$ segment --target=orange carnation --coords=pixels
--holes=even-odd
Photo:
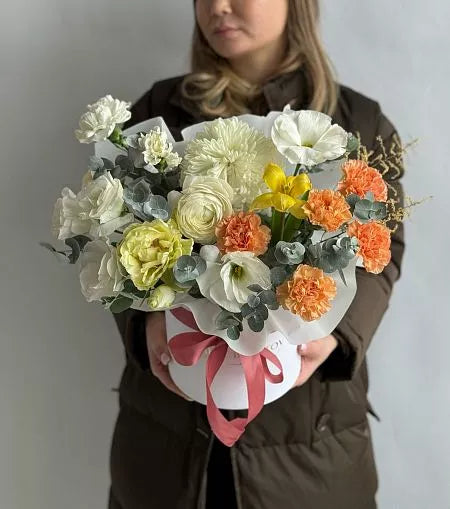
[[[367,163],[361,160],[349,160],[343,165],[342,169],[344,173],[344,178],[338,184],[337,190],[346,196],[352,193],[356,194],[361,198],[365,197],[366,192],[370,191],[373,192],[375,200],[385,202],[387,201],[388,193],[387,186],[381,174],[378,170],[367,165]]]
[[[391,243],[390,230],[384,225],[375,221],[362,224],[356,221],[349,225],[347,232],[350,237],[356,237],[359,243],[359,248],[356,254],[362,257],[364,266],[367,271],[376,274],[381,272],[390,261],[391,257],[390,247]]]
[[[256,255],[260,255],[266,252],[271,236],[270,228],[261,224],[261,218],[256,214],[252,212],[247,213],[239,212],[238,214],[230,216],[221,220],[216,227],[217,246],[222,253],[226,253],[238,251],[249,251]]]
[[[293,313],[299,315],[304,321],[311,321],[319,318],[331,308],[330,302],[335,296],[337,292],[336,284],[333,278],[325,275],[321,269],[307,265],[301,264],[297,268],[292,277],[284,283],[278,287],[276,292],[279,301],[283,308],[289,310]]]
[[[321,226],[327,231],[335,231],[343,224],[352,218],[352,214],[349,206],[345,198],[340,192],[328,189],[322,190],[314,189],[310,191],[307,202],[303,205],[303,209],[308,218],[311,223]]]

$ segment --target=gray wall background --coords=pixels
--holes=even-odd
[[[2,29],[0,34],[1,168],[1,199],[0,404],[0,507],[7,509],[47,508],[54,509],[105,508],[109,482],[108,459],[111,436],[117,412],[117,394],[110,389],[117,386],[124,363],[122,345],[112,317],[99,306],[87,305],[80,292],[75,270],[60,265],[36,243],[51,239],[49,227],[53,202],[64,185],[77,189],[90,151],[75,140],[72,132],[86,104],[107,93],[133,101],[159,79],[179,74],[188,69],[187,51],[192,23],[191,3],[174,0],[105,0],[68,2],[61,0],[2,2]],[[450,78],[448,25],[450,5],[446,0],[372,1],[341,0],[324,2],[323,31],[325,43],[338,71],[340,81],[378,100],[405,140],[420,137],[420,144],[409,153],[404,184],[408,194],[418,199],[432,194],[434,199],[413,210],[413,217],[405,222],[407,244],[402,277],[398,283],[388,311],[369,350],[370,398],[383,422],[371,420],[380,479],[379,502],[380,509],[450,509],[449,369],[450,347],[445,319],[449,309],[448,232],[441,220],[447,216],[446,203],[449,152],[447,122],[449,112],[448,83]]]

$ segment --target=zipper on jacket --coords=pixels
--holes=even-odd
[[[236,448],[235,450],[236,444],[230,448],[230,455],[233,477],[234,488],[236,499],[236,505],[237,509],[243,509],[241,498],[241,494],[239,481],[238,476],[238,470],[236,458]],[[228,417],[230,420],[235,418],[235,411],[229,409],[229,415]]]
[[[207,447],[206,458],[203,468],[201,486],[197,506],[198,509],[206,509],[207,486],[208,478],[208,473],[207,471],[210,459],[212,449],[215,438],[214,434],[211,432],[209,438],[208,449]]]

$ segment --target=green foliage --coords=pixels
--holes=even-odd
[[[189,284],[194,282],[196,278],[200,276],[206,269],[206,263],[204,259],[197,255],[183,255],[178,258],[173,268],[173,272],[175,280],[181,285]]]
[[[305,251],[305,247],[299,242],[295,242],[289,243],[290,242],[279,241],[276,246],[274,253],[276,260],[280,263],[284,265],[290,265],[297,264],[297,265],[303,261]]]

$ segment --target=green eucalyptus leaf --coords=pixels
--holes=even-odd
[[[80,256],[81,250],[80,246],[75,238],[69,238],[65,239],[65,244],[71,248],[71,252],[68,256],[70,265],[71,264],[75,264]]]
[[[360,201],[360,196],[354,193],[350,193],[350,194],[346,196],[346,200],[348,204],[350,207],[350,211],[353,213],[354,208],[356,204],[356,203]]]
[[[125,173],[125,174],[129,174],[133,173],[135,169],[133,163],[133,161],[127,156],[129,155],[120,154],[116,157],[115,161],[115,165],[120,167]]]
[[[260,318],[257,316],[253,315],[248,318],[248,324],[250,328],[253,332],[260,332],[263,330],[264,326],[264,321]]]
[[[76,235],[73,237],[72,238],[76,240],[80,248],[80,250],[83,250],[86,244],[91,241],[91,238],[83,235]]]
[[[288,265],[297,265],[302,262],[304,257],[305,251],[305,247],[299,242],[289,242],[279,241],[276,245],[274,253],[277,260],[280,263]]]
[[[106,170],[110,170],[114,169],[115,166],[113,162],[110,160],[106,158],[103,157],[101,158],[104,164],[104,168],[108,169]]]
[[[241,330],[237,326],[234,326],[227,328],[227,335],[230,339],[234,341],[239,339]]]
[[[259,292],[263,291],[263,289],[260,285],[256,284],[252,284],[247,287],[250,291],[258,293]]]
[[[193,281],[203,273],[206,269],[206,263],[204,259],[199,256],[183,255],[178,258],[173,268],[173,274],[177,282],[181,284],[185,284]]]
[[[342,269],[338,269],[339,274],[343,282],[346,287],[348,286],[346,281],[345,276]]]
[[[120,296],[112,302],[109,307],[109,308],[112,313],[120,313],[126,310],[127,309],[129,309],[133,302],[133,299],[124,296]]]
[[[147,294],[147,290],[140,290],[136,287],[131,279],[125,279],[124,284],[123,293],[127,293],[134,296],[138,298],[145,298]]]
[[[248,304],[244,304],[241,308],[241,312],[243,319],[244,319],[250,316],[254,313],[254,308],[253,308]]]
[[[273,305],[277,303],[276,293],[274,291],[270,290],[265,290],[259,294],[259,297],[262,303],[268,305]]]
[[[261,300],[259,297],[259,296],[251,294],[250,296],[249,294],[247,301],[250,307],[252,308],[256,308],[260,305],[261,301]]]
[[[270,271],[271,277],[271,281],[274,286],[278,286],[282,284],[285,280],[287,276],[287,272],[283,266],[275,266],[277,267],[273,267]]]
[[[346,152],[351,153],[358,150],[360,144],[358,138],[351,133],[349,133],[347,143]]]
[[[259,318],[263,320],[267,320],[269,315],[267,307],[263,304],[260,304],[255,310],[255,315],[259,317]]]
[[[143,206],[143,211],[146,216],[152,217],[156,219],[160,219],[164,221],[169,218],[169,209],[167,201],[163,196],[155,195],[151,195],[148,200]]]

